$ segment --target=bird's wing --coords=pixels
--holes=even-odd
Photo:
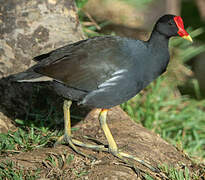
[[[40,55],[33,58],[33,60],[37,62],[42,62],[43,60],[44,64],[46,61],[47,63],[50,62],[55,61],[60,58],[61,58],[66,55],[70,54],[71,51],[77,47],[79,46],[77,45],[83,44],[88,41],[90,40],[88,39],[84,39],[86,40],[83,40],[70,44],[67,45],[59,48],[47,53],[43,54]],[[98,37],[93,37],[95,38],[91,38],[94,39]]]
[[[107,36],[109,37],[100,37],[84,41],[68,48],[64,48],[58,49],[52,53],[51,53],[49,58],[44,62],[38,64],[34,70],[38,73],[45,75],[63,83],[71,87],[85,91],[91,91],[95,90],[102,84],[111,78],[115,72],[120,72],[118,71],[128,69],[132,66],[132,62],[127,59],[131,57],[129,52],[123,45],[123,39],[115,37]],[[51,58],[51,60],[48,59]]]

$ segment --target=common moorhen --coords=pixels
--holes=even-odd
[[[70,44],[34,58],[37,63],[26,71],[18,74],[14,76],[14,80],[20,82],[37,82],[48,81],[52,82],[54,88],[57,93],[65,98],[64,105],[64,113],[65,131],[64,136],[60,137],[57,142],[58,143],[64,140],[77,152],[85,156],[87,156],[77,149],[75,145],[91,148],[97,150],[102,150],[107,151],[126,162],[125,158],[132,158],[155,171],[149,164],[137,158],[119,151],[112,135],[107,125],[106,120],[107,113],[109,109],[126,101],[133,97],[164,72],[165,72],[169,61],[168,41],[170,37],[178,35],[185,39],[192,41],[188,33],[185,31],[182,18],[174,15],[163,15],[156,23],[152,33],[148,41],[144,41],[125,38],[114,36],[103,36],[91,38]],[[86,144],[72,138],[71,137],[70,112],[71,100],[76,101],[80,104],[94,108],[101,108],[99,116],[100,123],[108,142],[108,147]]]

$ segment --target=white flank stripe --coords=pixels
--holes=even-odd
[[[42,77],[32,79],[22,80],[17,80],[17,82],[38,82],[47,81],[51,81],[54,79],[44,76]]]
[[[121,74],[128,71],[127,69],[122,69],[120,70],[119,70],[112,74],[113,76]]]
[[[128,71],[126,69],[122,69],[120,70],[119,70],[112,74],[112,77],[103,83],[98,86],[98,88],[104,88],[108,86],[112,86],[116,85],[116,81],[124,76],[121,75],[126,72]]]
[[[108,86],[113,86],[117,83],[106,82],[98,86],[98,88],[102,88]]]

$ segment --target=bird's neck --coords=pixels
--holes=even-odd
[[[159,32],[155,30],[154,30],[151,35],[149,40],[148,41],[149,46],[154,49],[157,50],[157,49],[161,50],[160,49],[162,50],[164,48],[168,49],[169,38]]]

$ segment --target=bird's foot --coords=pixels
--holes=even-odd
[[[72,143],[78,146],[87,148],[92,149],[96,151],[100,151],[109,152],[109,149],[104,146],[106,145],[95,145],[87,143],[84,143],[75,139],[71,140],[74,142]]]
[[[93,160],[96,160],[97,158],[91,155],[88,155],[80,151],[75,145],[81,146],[82,147],[86,147],[87,145],[80,141],[73,139],[69,136],[66,134],[62,135],[64,136],[59,137],[55,144],[54,143],[54,147],[62,143],[63,141],[69,144],[69,145],[76,153],[82,155],[80,156],[86,157]],[[89,147],[90,148],[92,147],[91,143],[90,146],[88,143]]]
[[[103,143],[95,138],[94,138],[90,136],[83,136],[83,138],[84,138],[97,144],[97,145],[101,145],[105,147],[108,147],[108,145]]]
[[[154,167],[149,163],[136,157],[123,152],[119,152],[116,154],[111,153],[113,154],[113,155],[124,161],[124,160],[128,161],[127,160],[123,158],[125,158],[133,159],[134,160],[140,164],[146,167],[152,171],[153,172],[158,173],[160,172],[159,169]],[[134,165],[133,168],[135,169]],[[129,162],[128,166],[130,164]],[[132,163],[131,164],[132,166]]]
[[[91,137],[86,136],[82,136],[85,138],[94,142],[99,145],[86,144],[81,142],[77,140],[73,140],[73,142],[75,145],[88,148],[98,151],[110,152],[113,155],[121,160],[128,166],[134,169],[135,169],[136,172],[139,172],[139,170],[130,162],[126,159],[125,158],[133,159],[134,160],[141,164],[149,169],[154,172],[159,172],[159,170],[151,166],[150,163],[143,161],[145,160],[140,160],[140,159],[136,157],[120,151],[118,153],[118,150],[116,151],[109,150],[109,148],[105,147],[109,145],[105,145],[96,139]]]
[[[131,162],[125,158],[124,157],[122,154],[125,154],[118,151],[119,150],[115,151],[110,150],[109,152],[114,156],[121,160],[124,164],[126,166],[134,170],[137,175],[139,175],[139,174],[142,170],[136,167],[134,163]]]
[[[156,173],[160,173],[159,169],[158,169],[154,167],[149,163],[144,161],[145,160],[140,160],[140,159],[134,156],[121,152],[117,150],[116,152],[116,150],[114,151],[110,150],[110,153],[119,159],[124,163],[124,165],[134,170],[137,175],[139,175],[141,171],[143,173],[145,172],[141,169],[136,167],[136,165],[128,160],[127,161],[127,157],[128,159],[132,159],[136,161],[140,164],[146,167],[151,170],[151,171]]]
[[[108,148],[104,145],[95,145],[87,143],[84,143],[80,141],[69,137],[68,139],[66,135],[64,135],[60,137],[54,145],[55,146],[59,144],[63,141],[67,142],[72,149],[77,153],[81,155],[90,159],[96,159],[94,160],[98,159],[93,156],[89,155],[88,155],[80,151],[76,146],[92,149],[96,151],[100,151],[107,152],[111,153],[111,154],[119,159],[123,162],[125,166],[132,168],[138,175],[140,171],[141,173],[142,171],[142,170],[136,167],[136,165],[128,160],[126,159],[132,159],[151,170],[153,172],[158,173],[160,172],[157,168],[153,167],[150,163],[143,161],[145,160],[140,160],[140,159],[136,157],[123,152],[117,150],[113,151]],[[91,139],[89,138],[85,137],[88,139]]]

